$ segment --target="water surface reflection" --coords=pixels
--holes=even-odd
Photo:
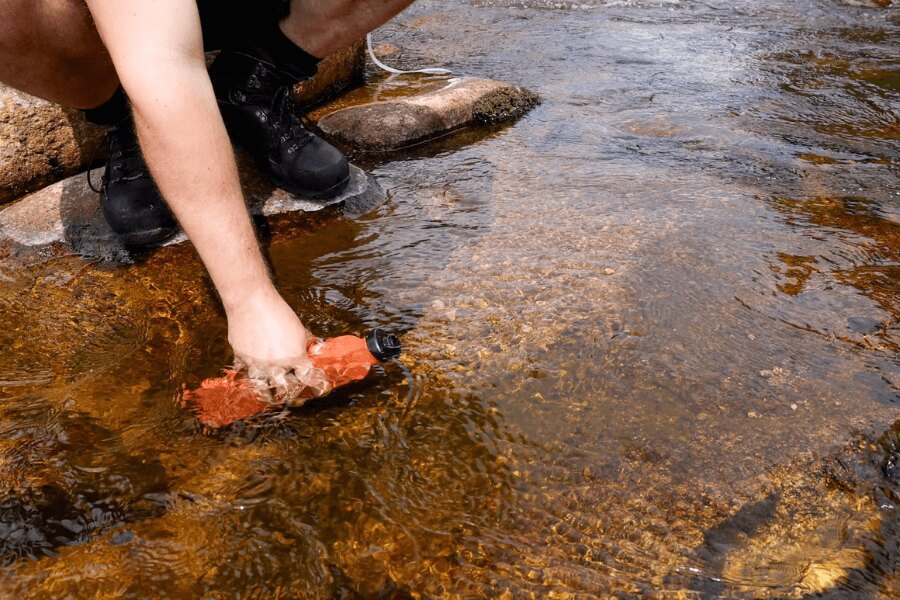
[[[17,596],[232,597],[671,597],[800,598],[816,594],[894,598],[898,555],[898,253],[898,11],[889,5],[810,0],[788,3],[472,1],[441,4],[424,0],[378,36],[403,48],[399,66],[445,64],[458,71],[509,80],[540,91],[546,102],[519,123],[481,136],[466,132],[396,159],[359,155],[391,192],[391,202],[361,220],[278,221],[267,245],[280,286],[311,327],[326,336],[381,325],[405,333],[404,368],[389,364],[379,377],[312,405],[207,436],[174,402],[180,388],[215,373],[228,359],[221,314],[190,248],[169,248],[125,267],[60,256],[1,274],[0,411],[2,415],[0,529],[5,564],[0,580],[4,593]],[[373,73],[371,95],[397,95],[402,85]]]

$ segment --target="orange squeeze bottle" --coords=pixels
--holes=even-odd
[[[329,383],[335,388],[365,378],[372,366],[398,356],[401,351],[401,345],[398,338],[379,329],[374,329],[363,338],[350,335],[322,340],[317,338],[310,340],[307,349],[309,358],[313,366],[322,370]],[[270,408],[271,404],[260,398],[249,380],[232,370],[227,370],[224,377],[205,379],[197,390],[185,390],[182,396],[182,406],[193,410],[203,425],[218,428],[261,413]],[[298,400],[308,400],[314,396],[301,394]]]
[[[397,337],[380,329],[374,329],[364,338],[350,335],[331,338],[324,341],[317,339],[311,340],[307,347],[307,355],[314,367],[321,369],[334,388],[365,378],[371,367],[399,355],[401,346]]]

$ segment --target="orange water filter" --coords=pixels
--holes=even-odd
[[[307,348],[307,354],[313,366],[322,370],[326,378],[333,388],[364,379],[373,366],[400,355],[401,347],[398,337],[376,328],[363,337],[349,335],[323,340],[317,338],[310,341]],[[218,428],[263,412],[273,405],[261,398],[248,379],[235,371],[229,369],[223,377],[204,380],[198,389],[185,391],[182,396],[182,406],[191,409],[204,425]],[[302,394],[296,399],[307,400],[315,396],[311,390],[306,396]]]

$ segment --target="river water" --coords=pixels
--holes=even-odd
[[[389,190],[389,202],[363,218],[280,218],[265,235],[279,287],[315,333],[330,336],[378,325],[402,333],[407,354],[366,382],[304,408],[209,433],[176,403],[180,390],[216,373],[229,359],[224,320],[190,247],[165,248],[126,265],[51,254],[22,268],[0,268],[0,536],[3,597],[401,598],[405,597],[708,598],[896,597],[900,592],[900,261],[900,11],[887,0],[762,2],[428,1],[419,2],[375,36],[403,50],[387,60],[403,67],[440,66],[521,84],[541,94],[545,102],[517,124],[484,132],[462,132],[398,156],[355,156]],[[390,97],[418,81],[371,73],[367,96]]]

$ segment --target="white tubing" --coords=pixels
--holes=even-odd
[[[389,66],[380,61],[376,56],[374,52],[371,32],[366,37],[367,45],[367,49],[370,57],[375,65],[388,72],[394,74],[416,74],[443,75],[450,75],[453,71],[442,68],[430,68],[414,70],[400,70]]]

